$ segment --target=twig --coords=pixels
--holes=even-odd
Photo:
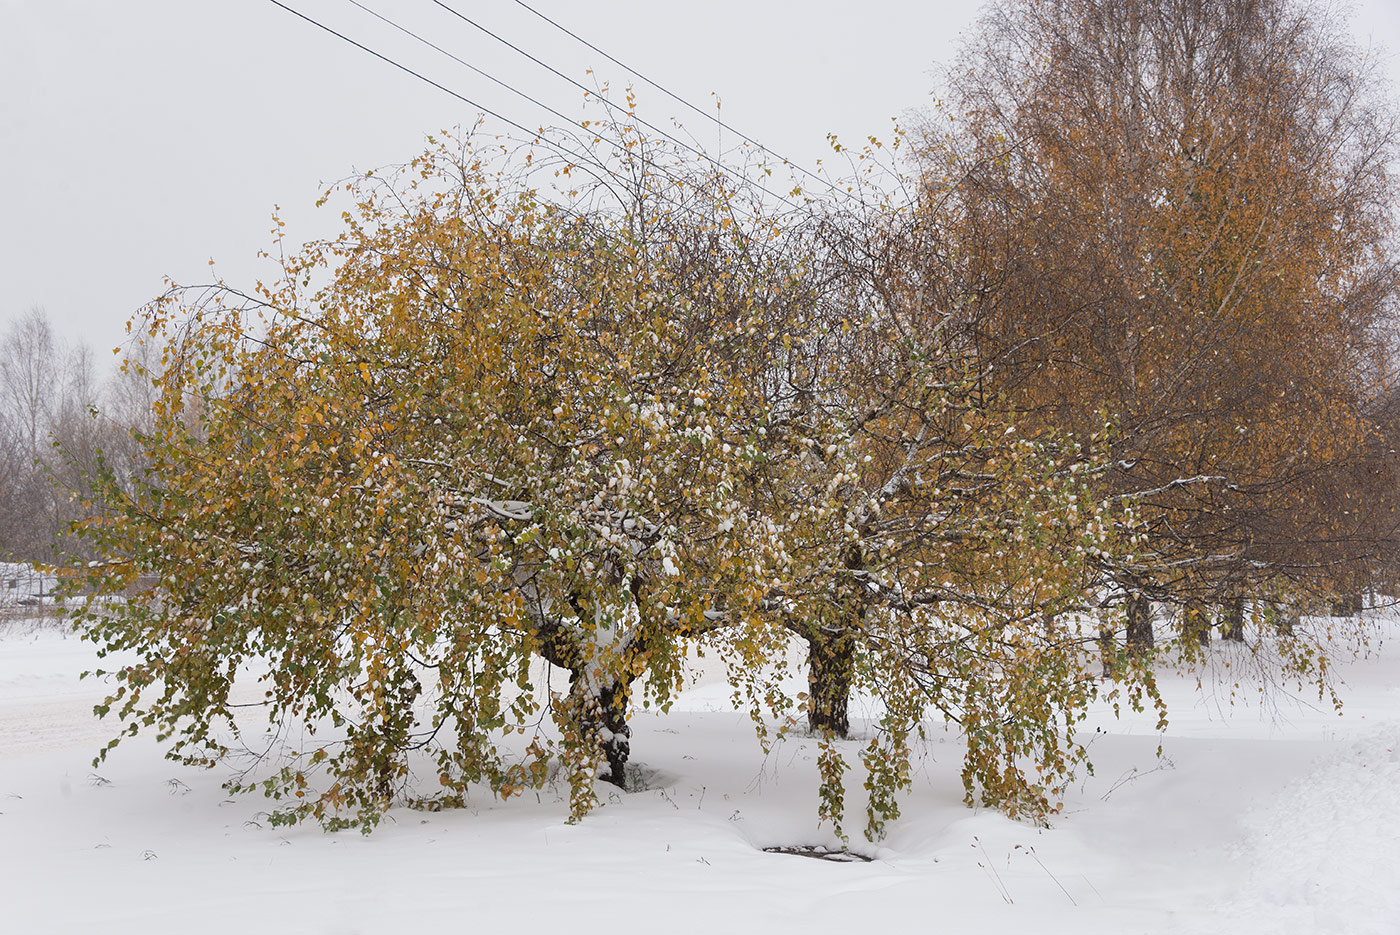
[[[982,845],[978,837],[974,835],[974,842],[972,846],[980,850],[986,859],[986,863],[978,862],[978,866],[987,871],[1004,902],[1008,904],[1015,904],[999,874],[995,869],[989,856]]]
[[[1146,775],[1156,772],[1175,768],[1174,762],[1164,757],[1162,762],[1152,769],[1145,771],[1139,771],[1138,767],[1133,767],[1122,775],[1114,785],[1101,796],[1101,801],[1106,801],[1118,788]]]
[[[1035,852],[1033,847],[1025,847],[1018,844],[1014,849],[1025,851],[1047,874],[1056,884],[1066,896],[1073,905],[1077,907],[1077,902],[1053,873],[1044,864],[1038,857]]]

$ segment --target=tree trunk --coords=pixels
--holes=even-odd
[[[843,564],[852,574],[851,583],[846,586],[844,599],[838,606],[842,615],[831,632],[818,621],[803,628],[801,632],[807,641],[809,650],[809,730],[815,735],[845,740],[849,735],[848,703],[854,677],[856,634],[863,627],[867,608],[862,587],[857,576],[864,571],[863,551],[857,544],[851,544],[844,550]]]
[[[630,701],[630,686],[636,675],[620,680],[608,675],[586,675],[592,664],[584,655],[576,633],[552,620],[538,622],[533,634],[536,651],[551,664],[568,670],[570,674],[569,706],[581,737],[597,739],[601,753],[608,765],[608,774],[597,777],[625,789],[627,763],[630,756],[630,729],[627,718]],[[637,639],[628,649],[630,656],[645,655],[645,641]],[[594,678],[607,679],[600,687],[595,684]],[[623,666],[623,672],[633,671],[633,666]]]
[[[1112,679],[1116,677],[1117,646],[1115,629],[1112,620],[1112,615],[1106,608],[1100,611],[1098,640],[1101,660],[1101,675],[1103,679]]]
[[[1211,642],[1211,624],[1206,609],[1200,600],[1191,600],[1186,603],[1183,612],[1183,634],[1188,641],[1195,642],[1204,647],[1209,646]]]
[[[609,770],[608,775],[601,778],[621,788],[626,789],[626,768],[630,753],[630,739],[631,731],[626,718],[629,703],[630,685],[615,684],[600,691],[599,705],[600,725],[599,735],[603,738],[603,751]]]
[[[1152,601],[1145,595],[1135,592],[1129,595],[1127,601],[1127,624],[1125,644],[1128,654],[1134,658],[1140,659],[1149,653],[1154,647],[1154,637],[1152,615]]]
[[[848,631],[832,636],[815,629],[807,638],[809,653],[809,729],[814,734],[844,739],[849,735],[848,703],[854,671],[854,639]]]
[[[1221,616],[1220,625],[1223,639],[1238,642],[1244,642],[1244,598],[1236,596],[1227,600]]]
[[[1358,591],[1343,595],[1334,601],[1332,609],[1333,616],[1342,617],[1353,617],[1359,615],[1363,608],[1363,601],[1362,596]]]
[[[631,729],[627,722],[627,715],[630,702],[630,685],[610,680],[600,687],[576,671],[571,673],[571,686],[569,700],[572,720],[581,738],[594,744],[607,765],[606,771],[599,770],[597,778],[625,789],[630,748]]]

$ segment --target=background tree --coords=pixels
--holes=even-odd
[[[52,519],[54,493],[43,477],[40,459],[49,453],[48,433],[51,425],[51,413],[61,365],[49,323],[41,311],[34,309],[9,327],[0,346],[0,407],[7,481],[0,502],[5,511],[0,517],[0,552],[13,561],[34,561],[49,556],[55,528]]]
[[[998,360],[997,385],[1053,425],[1080,435],[1108,420],[1117,433],[1104,484],[1139,527],[1104,570],[1126,608],[1128,647],[1138,653],[1152,646],[1150,598],[1228,601],[1259,586],[1293,592],[1326,586],[1323,565],[1361,561],[1393,547],[1393,530],[1372,530],[1372,539],[1330,535],[1307,550],[1294,547],[1302,526],[1327,510],[1307,493],[1362,455],[1367,412],[1390,381],[1381,337],[1392,324],[1397,286],[1392,245],[1395,115],[1334,17],[1312,5],[1275,0],[1245,2],[1054,0],[993,6],[949,81],[952,130],[926,136],[925,176],[950,220],[968,327],[982,354]]]
[[[0,465],[6,482],[0,486],[0,558],[29,563],[44,563],[73,556],[91,557],[68,527],[96,509],[86,478],[98,459],[131,451],[126,410],[118,414],[110,403],[117,380],[103,380],[90,348],[80,342],[67,347],[55,335],[45,312],[35,308],[12,325],[0,339]]]

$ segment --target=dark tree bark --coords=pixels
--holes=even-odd
[[[603,738],[603,751],[609,770],[608,775],[599,777],[621,788],[626,788],[626,770],[630,752],[630,739],[631,731],[626,718],[630,693],[630,684],[618,684],[602,689],[599,699],[599,721],[600,733]]]
[[[1339,617],[1351,617],[1358,616],[1363,608],[1363,597],[1358,591],[1343,595],[1335,600],[1332,607],[1332,615]]]
[[[1200,600],[1192,600],[1187,602],[1183,610],[1183,617],[1182,630],[1186,639],[1202,646],[1209,646],[1211,642],[1211,623],[1206,608]]]
[[[867,611],[865,596],[857,577],[865,570],[862,550],[859,545],[850,544],[843,554],[845,568],[853,574],[837,608],[839,619],[829,626],[820,621],[806,621],[792,629],[806,640],[809,652],[808,727],[814,735],[843,739],[849,736],[848,704],[854,678],[857,634],[863,626]]]
[[[1236,596],[1229,599],[1226,603],[1221,616],[1220,625],[1223,639],[1238,642],[1244,642],[1244,597]]]
[[[809,729],[814,734],[843,739],[849,736],[848,704],[854,672],[854,638],[847,630],[832,636],[815,629],[807,637],[809,652]]]
[[[637,676],[633,675],[621,680],[611,679],[593,694],[589,688],[584,668],[589,664],[579,647],[577,635],[553,620],[538,622],[533,634],[536,651],[549,662],[570,672],[570,704],[579,729],[583,735],[599,738],[602,755],[608,766],[608,774],[597,777],[625,789],[627,764],[630,757],[630,727],[627,722],[631,685]],[[644,653],[646,641],[638,640],[628,648],[632,656]],[[624,671],[633,671],[633,667],[627,666]]]
[[[1101,661],[1101,678],[1106,679],[1116,678],[1117,648],[1116,632],[1106,609],[1100,612],[1098,641]]]
[[[630,756],[630,743],[631,729],[627,722],[632,678],[622,681],[610,680],[596,690],[581,670],[572,670],[569,701],[573,721],[582,736],[596,738],[598,749],[607,765],[607,771],[600,770],[597,778],[625,789],[627,778],[627,766]]]
[[[1126,606],[1127,612],[1127,625],[1125,643],[1128,654],[1135,658],[1141,658],[1150,652],[1155,644],[1152,616],[1152,603],[1149,597],[1139,592],[1129,593]]]

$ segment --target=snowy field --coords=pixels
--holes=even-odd
[[[563,791],[437,814],[396,809],[373,835],[268,827],[263,799],[225,796],[219,771],[198,771],[165,761],[150,738],[124,745],[96,772],[90,758],[114,730],[90,714],[104,687],[76,678],[94,663],[92,647],[48,623],[0,622],[0,927],[13,933],[386,933],[434,931],[705,932],[925,931],[955,933],[1400,933],[1400,654],[1390,644],[1400,625],[1387,618],[1382,652],[1343,667],[1345,712],[1279,695],[1228,708],[1211,678],[1163,677],[1173,717],[1160,762],[1151,717],[1093,718],[1095,775],[1081,779],[1051,829],[1044,830],[962,805],[956,736],[929,745],[900,820],[880,846],[852,845],[874,861],[837,863],[763,852],[764,846],[836,843],[816,822],[815,743],[792,738],[764,758],[744,716],[728,709],[724,685],[702,682],[665,715],[637,714],[632,756],[651,779],[649,791],[606,795],[608,803],[577,826],[567,826]]]

